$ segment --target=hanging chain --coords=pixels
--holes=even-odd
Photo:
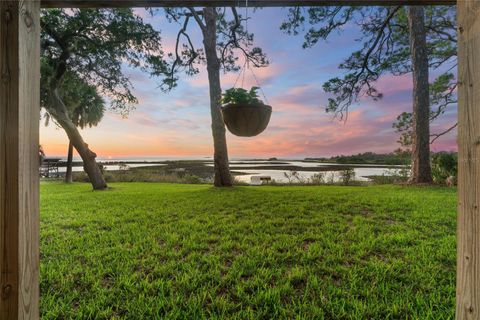
[[[241,88],[245,87],[244,86],[245,76],[247,70],[249,70],[251,73],[255,81],[258,88],[259,88],[262,95],[264,99],[266,104],[268,105],[269,103],[265,93],[261,86],[259,81],[253,70],[253,68],[250,68],[250,62],[247,55],[246,55],[245,60],[245,61],[234,83],[234,88],[235,88],[240,78],[241,77],[242,77],[241,84]],[[248,32],[248,0],[245,0],[245,31],[247,39],[246,45],[248,50],[249,45]],[[238,0],[237,3],[240,8],[240,0]]]
[[[247,61],[245,61],[245,62],[241,68],[239,73],[236,79],[233,87],[235,88],[238,82],[238,81],[243,74],[243,78],[245,77],[245,74]],[[243,80],[242,81],[242,88],[243,86]]]
[[[246,64],[246,69],[244,66],[244,71],[243,73],[241,86],[243,89],[244,85],[244,82],[245,78],[246,70],[250,68],[249,67],[248,60],[244,63]]]
[[[260,90],[263,97],[267,105],[269,104],[268,100],[255,74],[253,71],[253,70],[250,69],[251,72],[253,76],[255,81],[256,81],[257,86]]]
[[[247,56],[246,60],[247,62],[247,69],[250,70],[253,76],[258,88],[259,88],[262,95],[267,105],[268,104],[269,104],[266,96],[263,89],[258,80],[258,79],[253,70],[253,67],[251,70],[250,67],[249,60]],[[247,48],[248,50],[249,43],[248,22],[248,18],[249,20],[248,13],[248,0],[245,0],[245,29],[247,40]],[[242,86],[243,88],[243,84],[242,82]]]
[[[246,0],[245,3],[245,30],[247,37],[247,49],[249,45],[248,34],[248,0]]]

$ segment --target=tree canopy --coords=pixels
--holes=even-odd
[[[61,97],[67,107],[69,116],[75,126],[81,128],[97,126],[102,119],[106,110],[106,103],[104,98],[100,96],[95,86],[89,84],[77,77],[75,73],[70,72],[66,72],[62,85],[59,91]],[[48,111],[49,109],[48,103],[50,91],[46,87],[47,81],[41,81],[41,105],[46,111],[44,116],[46,126],[51,120],[55,121]],[[48,64],[44,63],[44,59],[42,59],[41,69],[42,78],[48,78],[53,72]]]
[[[41,21],[42,29],[41,37],[43,64],[47,64],[52,71],[48,79],[49,85],[61,85],[61,77],[68,71],[71,77],[75,77],[86,84],[97,88],[98,94],[107,97],[111,108],[121,112],[127,112],[137,101],[131,90],[132,86],[128,77],[124,72],[124,66],[128,65],[156,75],[166,74],[169,69],[168,64],[163,58],[164,54],[162,50],[160,33],[150,25],[146,23],[130,9],[75,9],[69,10],[51,9],[42,11]]]
[[[412,65],[409,38],[408,20],[405,6],[375,7],[351,7],[333,6],[333,7],[291,8],[287,18],[280,28],[291,35],[305,31],[303,48],[309,48],[315,45],[321,40],[327,40],[333,33],[340,33],[347,27],[358,26],[360,34],[358,41],[361,47],[350,54],[338,67],[345,75],[334,77],[323,85],[325,92],[333,95],[328,101],[326,111],[334,113],[342,118],[347,114],[350,106],[362,97],[369,97],[376,100],[384,96],[375,85],[381,76],[389,73],[398,76],[412,72]],[[451,6],[425,6],[427,40],[429,67],[442,73],[430,84],[431,122],[445,112],[446,108],[456,103],[456,76],[454,72],[456,65],[457,46],[456,31],[456,9]],[[408,145],[411,141],[412,114],[406,111],[399,116],[394,126],[402,135],[400,142]],[[435,133],[432,138],[438,137],[443,133]]]
[[[82,158],[85,170],[88,175],[94,189],[105,189],[107,184],[95,160],[96,155],[84,141],[77,127],[93,124],[97,121],[89,116],[102,116],[106,100],[110,108],[126,115],[137,101],[133,93],[129,78],[124,71],[125,66],[136,68],[156,76],[166,75],[170,69],[162,51],[160,33],[147,23],[131,9],[52,9],[42,11],[41,19],[42,81],[42,104],[50,115],[66,132],[70,141]]]
[[[268,66],[269,62],[266,55],[260,47],[253,45],[254,35],[248,31],[246,25],[248,17],[239,13],[235,7],[229,8],[216,8],[217,26],[216,24],[217,53],[221,69],[225,72],[238,71],[242,68],[241,57],[247,63],[257,68]],[[190,36],[188,28],[192,19],[203,32],[205,29],[205,21],[203,17],[203,12],[192,8],[167,8],[164,13],[170,23],[178,24],[179,28],[176,40],[175,51],[169,54],[171,61],[170,77],[164,83],[164,88],[168,90],[175,86],[178,77],[178,73],[184,72],[188,75],[193,75],[199,73],[199,66],[207,62],[203,48],[197,48]]]

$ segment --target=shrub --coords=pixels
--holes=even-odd
[[[298,171],[291,171],[289,172],[284,172],[284,176],[288,181],[289,184],[298,183],[302,184],[306,184],[307,182],[307,181],[303,176],[302,177]]]
[[[438,152],[440,153],[433,154],[431,159],[432,175],[433,179],[435,183],[445,184],[448,178],[449,181],[456,181],[457,175],[458,166],[457,165],[458,161],[456,153],[446,152]]]
[[[257,91],[260,87],[253,87],[248,91],[242,88],[233,88],[226,90],[224,94],[222,94],[222,101],[221,99],[222,104],[264,104],[258,97]]]
[[[309,180],[309,183],[312,184],[316,185],[325,184],[325,173],[321,172],[319,172],[312,175]]]
[[[119,165],[119,170],[123,171],[131,169],[130,168],[127,164],[123,163],[122,163]]]
[[[191,184],[199,184],[208,182],[199,177],[191,174],[180,175],[176,173],[154,172],[147,170],[120,170],[116,171],[106,171],[103,176],[108,183],[115,182],[159,182],[168,183]],[[74,181],[81,182],[89,182],[88,176],[83,172],[76,172],[73,176]]]
[[[408,181],[409,176],[410,172],[408,167],[404,167],[400,169],[391,169],[385,170],[383,174],[381,175],[376,175],[368,176],[369,179],[375,184],[389,184],[404,183]]]
[[[339,172],[340,176],[340,179],[344,185],[348,185],[355,180],[355,173],[354,169],[350,168],[348,169],[346,169]]]

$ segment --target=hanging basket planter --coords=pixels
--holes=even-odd
[[[252,137],[258,135],[264,131],[269,123],[272,111],[272,107],[263,103],[258,97],[257,93],[258,87],[253,87],[248,91],[242,88],[232,88],[225,91],[222,98],[223,107],[221,108],[224,122],[231,133],[237,136],[244,137]]]
[[[236,136],[245,137],[252,137],[260,134],[265,130],[269,123],[272,111],[272,107],[264,104],[228,104],[222,107],[222,112],[224,121],[229,131]]]

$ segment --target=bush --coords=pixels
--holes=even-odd
[[[432,156],[431,160],[432,176],[435,183],[446,184],[447,180],[448,180],[450,184],[455,184],[457,177],[458,171],[458,158],[456,153],[446,152],[441,152],[433,155]]]
[[[311,184],[318,185],[325,184],[325,173],[321,172],[319,172],[314,174],[310,177],[309,182]]]
[[[369,179],[375,184],[397,184],[406,183],[408,180],[410,173],[410,172],[409,168],[405,167],[398,170],[397,169],[391,170],[393,169],[386,170],[382,175],[378,175],[368,176]]]
[[[159,182],[168,183],[191,184],[197,184],[206,183],[206,181],[197,176],[189,174],[180,175],[175,173],[158,172],[154,172],[147,170],[119,170],[117,171],[105,171],[104,176],[105,180],[109,183],[114,182]],[[83,172],[75,172],[73,176],[74,181],[81,182],[89,182],[88,176]]]
[[[355,180],[355,173],[354,169],[348,168],[350,169],[346,169],[339,172],[340,178],[340,179],[344,185],[348,185]]]
[[[297,183],[301,184],[305,184],[307,183],[307,179],[301,175],[298,171],[291,171],[287,172],[284,172],[284,176],[288,181],[289,184]]]

